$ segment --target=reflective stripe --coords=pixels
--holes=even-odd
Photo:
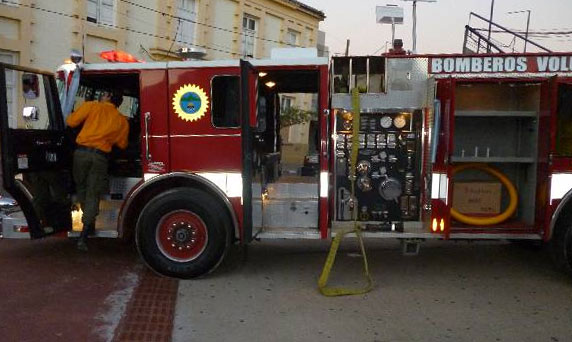
[[[448,179],[447,174],[441,173],[432,173],[431,196],[432,199],[443,199],[447,205],[448,203]]]
[[[436,173],[433,173],[432,176],[431,199],[438,199],[439,197],[439,188],[440,178],[440,174]]]
[[[448,189],[449,181],[447,175],[448,174],[441,174],[440,177],[441,178],[440,185],[440,192],[439,196],[440,198],[445,200],[445,204],[448,205]]]
[[[329,188],[328,189],[329,183],[329,173],[327,172],[321,172],[320,175],[320,197],[325,198],[329,197],[328,196],[328,192]]]
[[[159,175],[160,174],[148,173],[144,173],[144,181],[147,181],[154,177]]]
[[[550,196],[551,202],[556,199],[561,199],[572,187],[572,173],[556,173],[552,174],[551,187]]]
[[[242,177],[241,173],[235,172],[225,173],[221,172],[215,173],[204,172],[202,173],[197,173],[197,175],[205,178],[210,181],[214,184],[223,192],[229,197],[242,197]],[[144,173],[144,180],[147,181],[159,175],[160,174],[148,173]]]
[[[196,174],[207,179],[216,185],[222,191],[229,197],[242,197],[243,184],[242,183],[242,177],[241,173],[236,172],[232,172],[228,173],[221,172],[219,173],[198,173]]]

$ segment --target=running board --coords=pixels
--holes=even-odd
[[[321,237],[320,232],[316,229],[304,229],[306,228],[294,229],[290,228],[286,229],[268,229],[268,228],[259,232],[254,238],[257,239],[320,239]]]
[[[113,230],[103,230],[101,231],[97,231],[91,236],[89,237],[106,238],[117,238],[118,236],[118,232]],[[79,238],[81,232],[77,231],[71,231],[69,232],[68,233],[68,237],[71,238]]]

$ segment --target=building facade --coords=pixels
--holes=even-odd
[[[72,50],[79,50],[87,63],[105,62],[98,53],[110,50],[122,50],[144,61],[179,60],[189,58],[212,60],[216,59],[269,58],[274,47],[314,47],[323,53],[324,34],[318,30],[319,24],[325,17],[322,12],[295,0],[56,0],[0,0],[0,62],[15,64],[47,70],[54,70],[68,59]],[[310,122],[285,128],[284,136],[284,152],[294,160],[300,161],[307,154]],[[281,108],[294,107],[308,109],[315,107],[316,96],[300,94],[282,97]]]
[[[179,52],[184,50],[193,58],[210,59],[268,58],[273,47],[316,47],[318,43],[318,25],[324,18],[324,13],[294,0],[69,0],[0,0],[0,60],[21,65],[53,70],[68,57],[72,48],[81,51],[87,63],[102,62],[99,53],[106,50],[121,50],[147,61],[177,60],[182,58]]]

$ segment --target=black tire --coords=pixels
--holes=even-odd
[[[223,207],[210,195],[197,189],[183,187],[168,191],[153,198],[143,209],[138,219],[136,233],[136,242],[139,253],[147,265],[156,272],[166,276],[184,279],[195,278],[213,271],[221,262],[231,242],[231,225]],[[195,233],[199,233],[197,238],[195,243]]]
[[[572,275],[572,223],[566,221],[565,224],[561,224],[555,228],[550,244],[552,257],[558,267],[560,268],[570,275]]]

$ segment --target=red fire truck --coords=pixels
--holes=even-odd
[[[71,109],[59,102],[77,106],[106,89],[122,90],[126,97],[121,109],[130,122],[129,148],[111,152],[109,190],[101,202],[96,236],[134,239],[142,258],[153,270],[172,277],[191,278],[212,271],[221,261],[232,243],[246,244],[255,239],[327,239],[358,221],[366,238],[398,238],[413,252],[424,239],[502,239],[550,242],[557,262],[571,271],[572,265],[572,53],[539,54],[362,56],[323,58],[289,55],[281,59],[89,64],[83,65],[76,85],[69,90],[74,68],[56,74],[0,63],[0,119],[3,187],[16,199],[25,216],[25,225],[3,224],[5,238],[27,230],[32,239],[58,233],[74,236],[81,228],[79,209],[70,210],[73,192],[70,170],[74,134],[65,128],[64,119]],[[305,123],[285,127],[285,104],[295,100],[317,113]],[[38,202],[38,178],[51,179],[49,206]],[[304,156],[318,159],[318,172],[301,172]],[[66,201],[56,198],[63,188]]]

